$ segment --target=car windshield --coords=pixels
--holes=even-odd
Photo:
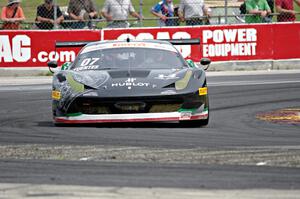
[[[117,69],[127,68],[146,69],[153,68],[166,69],[170,69],[186,67],[186,64],[181,55],[177,52],[173,51],[156,49],[148,48],[114,48],[110,49],[105,49],[93,51],[81,54],[77,57],[73,65],[73,70],[81,71],[82,70],[105,70],[119,68]]]

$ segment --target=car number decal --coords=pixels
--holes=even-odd
[[[96,62],[100,60],[100,58],[87,58],[82,61],[80,66],[94,66]]]

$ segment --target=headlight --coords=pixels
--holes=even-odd
[[[186,72],[185,76],[181,79],[175,82],[175,86],[176,90],[182,90],[186,88],[192,75],[192,70],[191,72],[190,70]]]
[[[84,84],[82,84],[75,80],[75,78],[73,78],[72,74],[68,73],[66,77],[67,80],[69,84],[73,90],[74,91],[78,93],[79,92],[83,92],[84,90]]]
[[[100,71],[82,71],[79,73],[72,73],[74,80],[80,83],[93,88],[97,88],[101,86],[102,84],[106,82],[108,78],[108,74],[104,73]]]

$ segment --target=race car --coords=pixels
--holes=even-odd
[[[64,43],[60,44],[61,47],[70,46],[84,46],[78,54],[74,62],[62,65],[61,69],[55,72],[53,76],[52,103],[53,116],[55,124],[107,123],[122,122],[149,122],[172,121],[198,126],[207,125],[209,121],[209,106],[206,77],[205,72],[202,66],[197,66],[193,61],[184,59],[181,54],[172,43],[176,43],[177,45],[192,44],[188,41],[134,40],[129,40],[125,41],[104,41],[76,43]],[[48,64],[50,70],[57,67],[57,62],[51,60]],[[203,65],[209,65],[211,60],[203,58],[200,62]]]

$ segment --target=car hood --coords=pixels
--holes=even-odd
[[[183,68],[179,69],[154,69],[144,70],[140,69],[136,70],[117,70],[95,71],[82,71],[78,72],[72,71],[69,72],[73,77],[76,81],[81,83],[88,87],[95,89],[99,91],[103,94],[114,93],[115,95],[123,93],[128,93],[132,92],[139,93],[144,93],[153,94],[153,92],[157,92],[166,89],[175,89],[175,82],[184,78],[188,73],[190,79],[192,79],[192,74],[197,73],[200,78],[201,74],[201,70],[194,70],[190,68]]]

